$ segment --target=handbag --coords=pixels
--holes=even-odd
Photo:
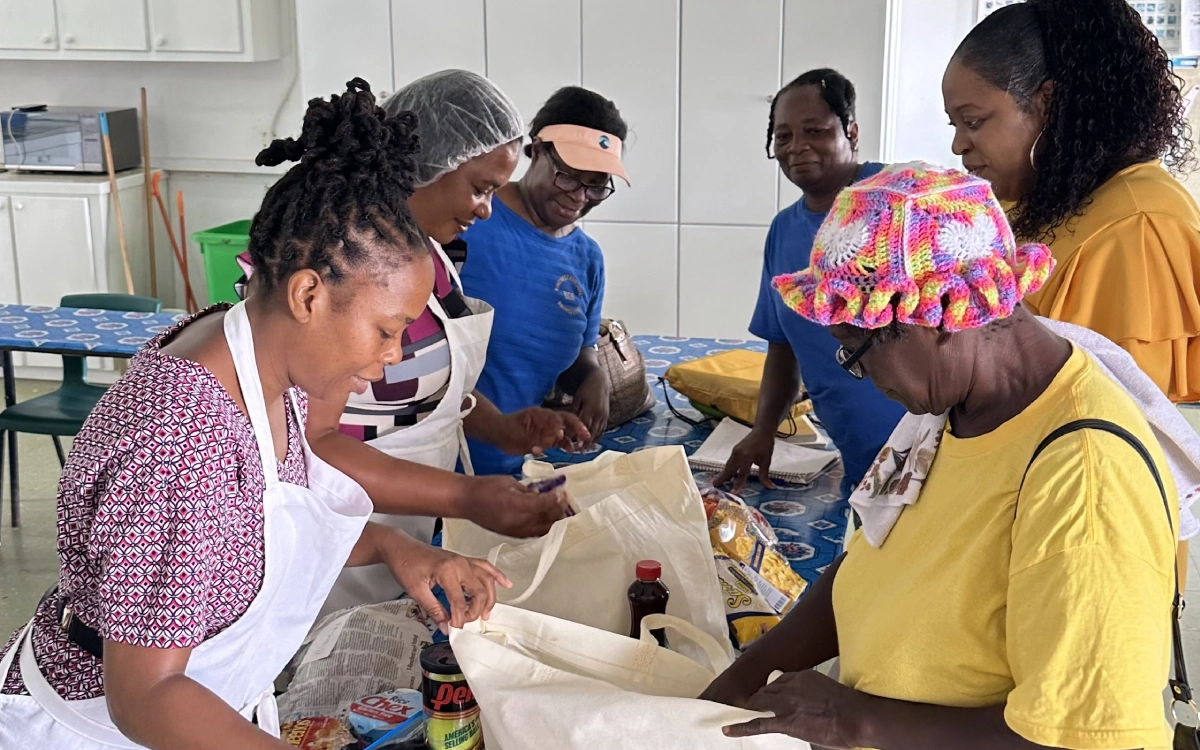
[[[809,743],[778,734],[735,739],[723,737],[721,727],[769,715],[697,699],[717,675],[731,664],[724,647],[709,635],[674,617],[650,614],[643,620],[640,640],[497,603],[488,620],[480,620],[450,632],[450,642],[459,665],[479,705],[488,750],[520,750],[533,747],[551,747],[561,750],[689,750],[714,747],[747,750],[810,750]],[[658,646],[650,630],[668,629],[671,644],[689,642],[701,654],[696,661]]]
[[[647,380],[644,358],[623,321],[603,319],[600,326],[597,347],[599,362],[609,379],[611,390],[608,429],[615,429],[655,407],[656,399]],[[571,403],[573,389],[565,388],[561,382],[551,394],[544,399],[543,406],[555,409],[567,408]]]
[[[1167,681],[1172,697],[1171,715],[1176,721],[1172,747],[1176,750],[1200,750],[1200,733],[1195,726],[1189,726],[1179,719],[1177,706],[1189,706],[1196,714],[1200,716],[1188,678],[1180,625],[1184,604],[1179,588],[1178,567],[1177,563],[1174,567],[1175,583],[1172,605],[1172,656],[1174,677]],[[1110,421],[1098,419],[1083,419],[1070,422],[1051,432],[1037,447],[1026,469],[1025,477],[1036,458],[1054,441],[1068,434],[1086,429],[1093,429],[1107,432],[1122,439],[1136,451],[1146,464],[1154,479],[1163,501],[1173,540],[1177,537],[1171,518],[1169,500],[1160,473],[1145,445],[1135,436],[1125,429]]]
[[[671,593],[666,612],[692,624],[731,650],[723,600],[714,562],[704,504],[681,446],[667,446],[626,454],[610,451],[587,463],[565,467],[557,472],[566,477],[566,488],[578,513],[555,523],[545,537],[520,540],[505,537],[461,519],[445,519],[443,548],[463,555],[488,559],[509,577],[514,588],[496,591],[498,602],[618,634],[629,633],[630,617],[627,593],[639,561],[650,558],[662,563],[662,578]],[[528,479],[545,479],[556,471],[545,462],[528,462],[525,473]],[[679,649],[687,654],[687,643]]]

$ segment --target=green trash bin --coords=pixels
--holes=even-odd
[[[235,259],[248,248],[251,220],[242,220],[194,233],[191,238],[199,245],[203,258],[208,290],[209,303],[226,302],[235,303],[239,301],[233,286],[244,274]]]

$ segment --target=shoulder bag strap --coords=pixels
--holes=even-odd
[[[1021,483],[1021,489],[1032,465],[1050,444],[1062,437],[1081,430],[1092,429],[1109,433],[1122,439],[1139,454],[1152,474],[1164,504],[1169,527],[1172,532],[1172,543],[1177,545],[1177,538],[1171,518],[1169,500],[1159,471],[1149,451],[1138,438],[1122,427],[1107,420],[1095,419],[1080,419],[1063,425],[1052,432],[1042,441],[1034,452],[1027,467]],[[1177,562],[1173,569],[1175,581],[1172,605],[1172,626],[1174,679],[1168,680],[1174,702],[1191,705],[1193,698],[1187,675],[1180,624],[1184,604],[1179,589]]]

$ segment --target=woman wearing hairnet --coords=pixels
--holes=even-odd
[[[361,389],[338,403],[310,398],[307,435],[314,453],[364,486],[377,510],[372,520],[401,528],[424,543],[432,540],[436,517],[464,518],[506,536],[525,537],[542,535],[565,514],[565,497],[559,493],[536,494],[508,476],[474,477],[466,448],[465,435],[516,456],[591,441],[586,429],[574,415],[535,408],[504,415],[475,389],[487,352],[493,315],[490,305],[464,295],[452,254],[463,250],[457,236],[478,220],[490,218],[493,192],[507,184],[518,162],[524,124],[515,104],[488,79],[466,71],[447,70],[418,79],[394,94],[383,105],[390,115],[407,110],[417,114],[419,143],[417,187],[408,204],[419,226],[432,240],[436,287],[423,314],[402,334],[403,361],[386,368],[382,381],[360,383]],[[402,592],[385,565],[343,570],[322,612],[395,598]],[[454,473],[459,461],[468,475]]]

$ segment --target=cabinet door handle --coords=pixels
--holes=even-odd
[[[48,45],[53,43],[54,39],[53,35],[48,33],[44,33],[41,38],[42,43]]]
[[[167,41],[165,37],[160,35],[155,37],[154,42],[157,47],[164,47]]]
[[[76,39],[74,35],[69,34],[64,37],[64,43],[70,45],[75,43]]]
[[[17,210],[23,210],[24,206],[23,203],[17,202],[15,203],[14,204],[14,209]]]

